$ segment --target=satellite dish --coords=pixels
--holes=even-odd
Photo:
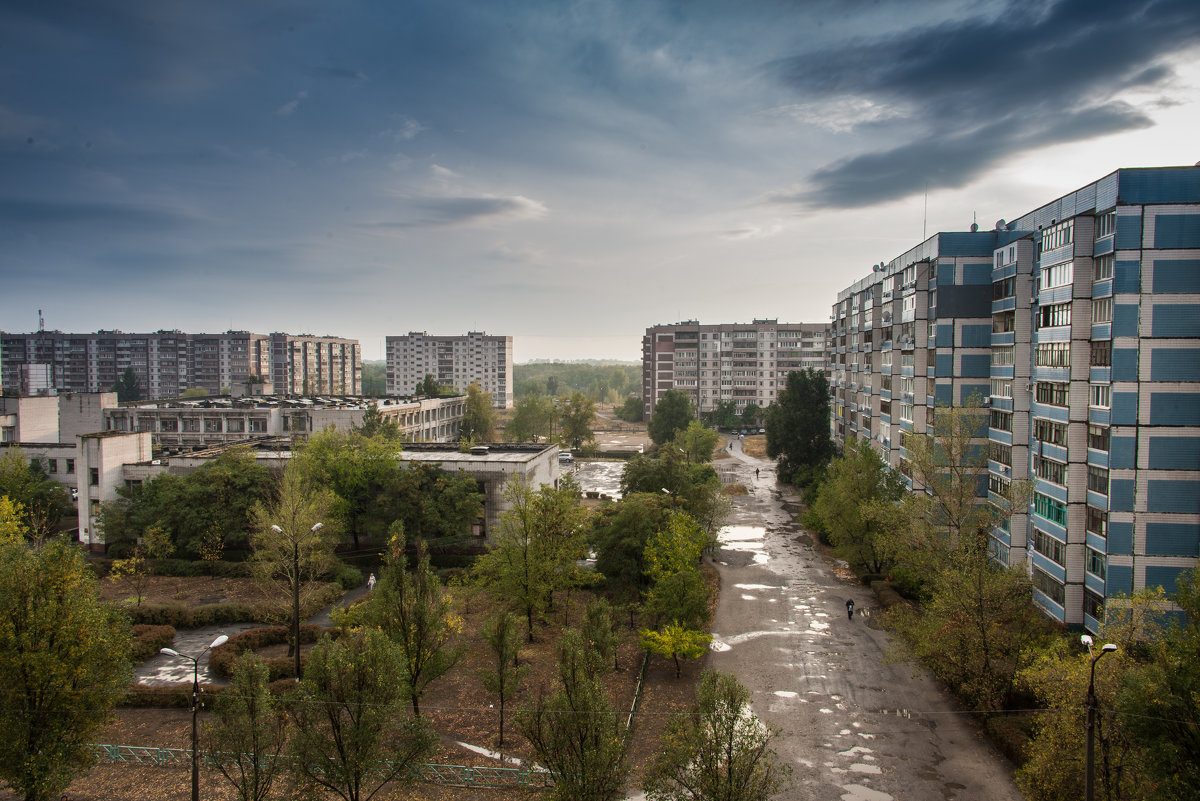
[[[999,231],[1005,229],[1007,224],[1005,220],[1002,218],[997,220],[995,224],[995,230]]]

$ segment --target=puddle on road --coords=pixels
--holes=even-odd
[[[840,796],[841,801],[894,801],[894,797],[890,794],[860,785],[855,785],[854,784],[841,786],[847,792]]]
[[[731,525],[723,527],[718,531],[717,538],[721,551],[725,552],[727,560],[732,560],[735,554],[755,564],[766,564],[769,560],[769,556],[766,551],[766,528],[762,526]]]

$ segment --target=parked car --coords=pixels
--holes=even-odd
[[[560,464],[569,464],[573,463],[573,455],[568,451],[560,451],[558,455],[558,460]]]

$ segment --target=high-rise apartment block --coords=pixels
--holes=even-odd
[[[810,368],[826,370],[826,327],[824,323],[781,324],[775,319],[760,319],[748,324],[701,324],[695,320],[647,328],[643,340],[643,402],[645,417],[649,419],[659,399],[668,390],[677,389],[689,392],[699,412],[713,411],[721,401],[733,401],[740,413],[750,403],[764,408],[773,403],[789,372]]]
[[[25,334],[0,333],[0,370],[3,386],[20,394],[44,394],[51,391],[91,393],[109,391],[128,368],[134,371],[147,398],[177,398],[185,389],[199,388],[214,394],[245,384],[249,380],[272,384],[275,394],[358,394],[361,390],[361,348],[356,340],[325,337],[256,334],[245,331],[229,331],[222,334],[192,334],[179,331],[161,331],[145,334],[104,331],[88,334],[41,331]]]
[[[411,395],[428,374],[440,384],[464,391],[473,383],[478,383],[482,390],[492,394],[493,406],[501,409],[513,407],[513,340],[511,336],[490,336],[483,332],[470,332],[464,336],[436,336],[423,332],[410,332],[408,335],[386,336],[386,378],[388,395]]]
[[[1030,479],[1033,501],[988,535],[991,554],[999,562],[1029,571],[1037,604],[1053,618],[1097,631],[1112,598],[1157,585],[1173,593],[1179,573],[1195,567],[1200,550],[1200,167],[1123,169],[989,231],[937,234],[839,293],[831,320],[832,431],[835,440],[868,439],[894,469],[905,470],[904,433],[922,433],[934,407],[960,405],[977,396],[988,408],[988,493],[1002,492],[1012,480]]]

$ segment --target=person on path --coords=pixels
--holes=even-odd
[[[376,578],[372,572],[367,580],[368,591],[373,591],[374,587],[376,584]]]
[[[756,474],[756,478],[757,480],[760,476],[760,469],[758,468],[757,467],[755,472]]]
[[[848,614],[848,619],[852,621],[854,612],[855,603],[853,599],[848,599],[846,602],[846,606]]]

